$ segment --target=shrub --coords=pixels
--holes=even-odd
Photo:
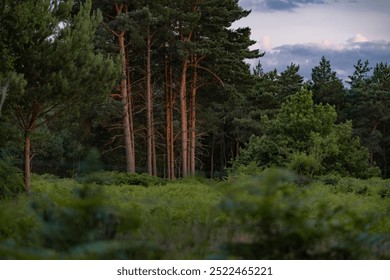
[[[291,160],[288,165],[289,169],[293,170],[298,176],[297,181],[298,185],[305,185],[311,182],[313,178],[313,177],[321,168],[321,164],[319,160],[312,154],[307,155],[306,153],[295,153],[291,156]]]
[[[376,213],[366,213],[362,215],[341,204],[330,204],[320,193],[316,196],[308,195],[306,191],[296,188],[293,175],[287,171],[281,170],[266,170],[258,177],[248,181],[240,182],[230,188],[221,205],[222,209],[233,218],[236,230],[229,241],[225,244],[224,251],[227,257],[250,259],[351,259],[384,258],[386,253],[380,252],[375,248],[383,241],[383,236],[376,236],[371,231],[382,217]]]
[[[102,188],[86,185],[80,188],[76,188],[68,195],[36,196],[29,205],[35,221],[35,228],[26,237],[16,239],[11,236],[6,240],[0,243],[0,254],[2,258],[9,259],[133,259],[160,258],[162,252],[157,247],[146,241],[129,237],[140,226],[139,214],[135,208],[127,208],[127,211],[120,211],[115,207],[107,203],[107,198]],[[127,237],[119,240],[118,235]]]
[[[19,169],[6,162],[5,161],[0,159],[0,199],[3,199],[9,197],[15,196],[16,194],[24,192],[24,185],[22,171]]]
[[[95,172],[80,178],[79,179],[80,182],[89,183],[87,184],[94,183],[100,185],[140,185],[145,187],[155,185],[161,185],[166,183],[166,181],[160,178],[146,174],[132,174],[123,172],[109,171],[103,171],[99,172]]]
[[[100,153],[98,149],[96,148],[91,148],[88,152],[85,158],[81,163],[80,166],[80,171],[79,169],[80,174],[88,174],[102,170],[103,166],[103,165],[100,158]]]

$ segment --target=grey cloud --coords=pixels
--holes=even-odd
[[[295,2],[291,1],[284,1],[278,0],[274,0],[272,1],[266,1],[266,3],[265,4],[268,9],[273,10],[291,10],[297,7],[297,5]]]
[[[297,8],[302,5],[309,4],[324,4],[324,0],[241,0],[240,5],[246,9],[251,9],[255,11],[291,11]]]
[[[265,71],[270,71],[276,68],[280,72],[286,69],[287,65],[291,63],[300,64],[300,74],[307,80],[311,79],[311,72],[312,68],[318,65],[321,58],[323,56],[330,61],[333,70],[337,72],[339,77],[345,81],[349,80],[347,76],[352,74],[354,70],[354,66],[359,59],[363,60],[368,60],[371,66],[372,67],[381,62],[390,63],[390,42],[386,41],[378,41],[374,42],[353,43],[346,45],[345,48],[339,50],[325,49],[317,46],[301,44],[293,45],[285,45],[275,48],[270,52],[266,53],[261,62]]]

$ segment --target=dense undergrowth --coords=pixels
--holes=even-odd
[[[297,186],[295,176],[287,170],[266,170],[256,176],[232,176],[222,182],[196,178],[169,182],[144,175],[129,175],[124,173],[108,172],[93,173],[77,180],[60,178],[50,175],[33,175],[31,195],[20,194],[2,197],[0,201],[0,257],[6,259],[215,259],[390,259],[390,180],[375,179],[363,180],[327,175],[303,186]]]

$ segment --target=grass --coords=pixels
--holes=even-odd
[[[90,176],[85,180],[61,179],[51,175],[32,176],[32,196],[21,195],[11,200],[0,200],[0,255],[13,259],[57,258],[138,259],[158,258],[169,259],[246,258],[274,258],[278,259],[293,258],[355,258],[390,259],[390,207],[388,195],[389,181],[379,179],[361,180],[350,178],[323,178],[303,188],[296,187],[285,173],[271,173],[258,178],[240,177],[221,182],[193,179],[179,180],[168,182],[146,176],[130,177],[122,173],[107,173]],[[350,247],[341,243],[352,239],[356,242]],[[266,249],[263,244],[275,244]],[[73,231],[69,230],[74,224],[78,225]],[[331,252],[328,247],[341,252]]]

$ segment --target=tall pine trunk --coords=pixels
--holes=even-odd
[[[194,176],[196,171],[196,116],[196,104],[197,82],[198,75],[197,70],[197,61],[196,54],[193,60],[194,68],[191,85],[190,110],[190,132],[189,155],[189,167],[190,175]]]
[[[25,141],[24,146],[24,172],[25,188],[27,193],[30,193],[31,191],[31,161],[30,157],[31,141],[29,130],[25,132],[24,143]]]
[[[36,127],[36,122],[40,112],[40,107],[37,103],[33,107],[32,112],[28,119],[23,117],[23,112],[17,109],[17,118],[19,127],[24,133],[24,177],[25,189],[27,193],[31,193],[31,134]]]
[[[127,87],[127,71],[126,73],[127,63],[124,39],[124,32],[118,34],[118,40],[120,49],[122,69],[122,76],[120,88],[123,111],[123,122],[124,138],[126,154],[126,171],[130,173],[135,173],[134,158],[134,151],[132,148],[131,133],[130,126],[131,128],[130,121],[129,98],[127,92],[128,88]]]
[[[153,127],[152,112],[153,108],[152,101],[152,96],[151,73],[151,38],[150,31],[148,28],[147,33],[147,49],[146,82],[146,100],[147,118],[146,116],[147,122],[147,171],[149,175],[153,175],[153,156],[154,158],[153,151]]]
[[[174,98],[173,93],[173,72],[171,63],[168,54],[165,59],[165,92],[166,98],[165,103],[166,125],[166,153],[167,171],[166,175],[168,179],[175,179],[175,166],[174,162],[175,158],[174,151],[174,138],[173,115],[173,103]]]
[[[134,130],[133,109],[133,103],[131,77],[130,66],[129,64],[128,51],[126,52],[127,56],[126,55],[127,63],[126,67],[127,75],[127,99],[129,119],[130,139],[130,154],[133,156],[129,159],[130,161],[130,169],[133,174],[135,171],[135,139]]]
[[[188,63],[188,59],[186,56],[183,62],[181,78],[180,87],[180,102],[181,124],[181,136],[182,158],[182,177],[186,177],[189,173],[188,166],[188,127],[187,104],[187,75]]]

